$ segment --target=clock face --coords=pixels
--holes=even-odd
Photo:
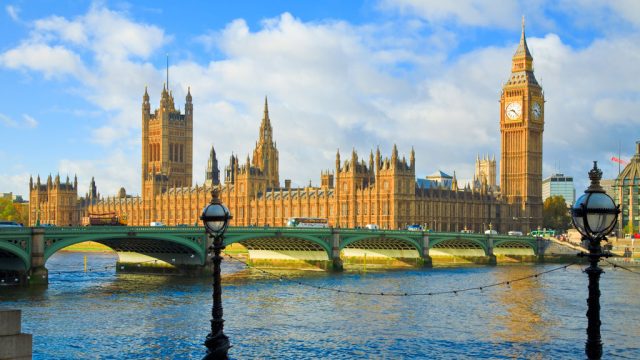
[[[505,113],[509,119],[514,120],[520,118],[522,112],[522,108],[520,103],[516,102],[512,102],[508,104],[507,104],[505,108]]]
[[[533,115],[536,120],[540,118],[542,114],[542,110],[540,104],[536,102],[534,102],[532,106],[532,109]]]

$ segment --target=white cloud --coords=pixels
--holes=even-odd
[[[25,114],[22,115],[22,122],[18,122],[9,116],[0,113],[0,123],[10,128],[18,128],[22,127],[33,128],[37,127],[38,123],[32,116]]]
[[[114,196],[121,187],[125,187],[128,194],[133,194],[137,191],[131,189],[135,187],[139,188],[138,182],[140,178],[139,170],[139,166],[136,167],[129,154],[122,149],[117,149],[101,159],[80,160],[74,159],[62,159],[59,163],[59,170],[60,174],[68,174],[72,179],[75,174],[78,178],[78,191],[79,195],[84,195],[88,190],[91,178],[95,177],[96,185],[100,193],[104,196]],[[134,187],[133,182],[134,179],[136,183]]]
[[[88,41],[86,32],[87,30],[85,25],[83,22],[71,21],[59,16],[52,16],[47,18],[35,21],[34,26],[35,31],[34,36],[46,38],[58,38],[63,41],[79,45],[85,45]]]
[[[25,125],[26,126],[30,128],[36,128],[38,125],[38,121],[31,116],[27,114],[23,114],[22,116],[23,118],[23,122]]]
[[[13,192],[14,195],[22,195],[23,199],[28,200],[29,196],[29,181],[30,175],[26,172],[22,171],[18,171],[10,174],[3,174],[3,176],[0,176],[0,192]]]
[[[500,142],[498,101],[502,83],[509,77],[511,57],[519,39],[506,40],[508,44],[471,50],[450,60],[450,50],[456,46],[456,33],[444,30],[424,34],[421,23],[351,25],[342,21],[304,22],[287,13],[264,22],[261,28],[252,31],[243,19],[231,22],[223,29],[200,36],[198,41],[217,54],[217,60],[204,63],[183,59],[171,66],[172,88],[177,106],[184,108],[184,97],[189,85],[194,99],[194,181],[201,183],[211,144],[215,145],[222,171],[233,151],[243,161],[252,150],[258,135],[264,96],[268,94],[275,139],[280,151],[280,179],[290,178],[297,184],[318,183],[320,170],[334,167],[335,150],[339,147],[344,161],[355,147],[361,159],[368,160],[369,151],[379,145],[384,156],[389,156],[393,143],[397,143],[401,154],[407,156],[413,144],[416,151],[417,175],[424,176],[438,169],[457,174],[459,179],[471,179],[476,154],[490,153],[499,158]],[[170,39],[159,27],[136,23],[122,14],[94,6],[87,14],[71,20],[52,17],[36,22],[32,39],[0,55],[0,66],[38,71],[51,78],[67,75],[75,77],[88,90],[81,93],[110,117],[108,122],[95,125],[88,135],[109,150],[103,159],[61,160],[60,171],[78,174],[83,187],[94,175],[102,194],[114,194],[123,184],[129,192],[140,193],[140,104],[144,86],[148,84],[153,109],[158,106],[164,70],[155,68],[147,59],[158,55]],[[640,88],[637,83],[640,48],[632,31],[627,37],[615,36],[599,39],[576,50],[555,33],[528,39],[536,67],[536,75],[546,93],[544,149],[545,171],[561,159],[561,170],[576,177],[588,169],[591,158],[608,159],[609,144],[617,148],[616,136],[623,134],[628,142],[638,121],[628,114],[638,113]],[[495,10],[468,0],[457,7],[436,4],[431,17],[436,20],[454,17],[461,23],[484,26],[511,26],[520,19],[511,6]],[[56,48],[67,59],[55,65],[30,62],[27,49],[39,46],[54,54]],[[403,0],[404,11],[421,4]],[[0,115],[1,123],[11,118]],[[601,139],[594,145],[594,133]],[[502,23],[503,14],[511,19]]]
[[[18,123],[15,120],[8,116],[0,113],[0,123],[1,123],[8,127],[18,127]]]
[[[379,5],[384,9],[393,9],[397,10],[402,14],[409,14],[419,16],[431,22],[438,22],[453,21],[463,25],[484,26],[492,26],[509,27],[514,25],[514,21],[518,21],[519,17],[518,6],[517,2],[509,0],[496,0],[492,1],[476,0],[463,0],[451,1],[429,0],[382,0]]]
[[[61,46],[50,46],[46,44],[38,43],[24,43],[16,48],[9,50],[4,53],[0,54],[0,65],[8,68],[17,69],[23,69],[42,72],[45,78],[60,77],[58,76],[70,75],[81,78],[88,73],[85,69],[79,56],[71,51]]]
[[[17,22],[20,21],[19,15],[20,9],[16,6],[11,5],[7,5],[5,8],[5,9],[7,13],[11,18],[13,20]]]

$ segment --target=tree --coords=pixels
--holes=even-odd
[[[636,232],[633,230],[635,230],[633,225],[633,221],[630,220],[624,228],[623,230],[625,234],[632,234],[632,235]]]
[[[4,198],[0,198],[0,220],[13,221],[20,223],[27,224],[28,222],[28,213],[22,210],[22,205],[18,203],[13,203],[12,199]]]
[[[558,232],[565,232],[570,226],[571,218],[569,214],[569,211],[564,198],[558,195],[559,196],[551,196],[544,201],[543,208],[543,226],[548,229],[554,229]]]

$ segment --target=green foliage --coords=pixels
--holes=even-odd
[[[634,234],[636,229],[634,229],[633,222],[631,221],[629,221],[626,226],[625,226],[623,230],[625,234]]]
[[[551,196],[544,201],[543,208],[543,226],[548,229],[555,229],[558,234],[566,231],[570,227],[571,219],[565,200],[562,196]]]
[[[14,221],[19,223],[28,224],[28,214],[21,209],[22,205],[17,203],[13,203],[11,199],[0,198],[0,220]]]

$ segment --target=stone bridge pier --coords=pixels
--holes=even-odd
[[[344,270],[343,262],[340,256],[340,248],[341,240],[340,233],[334,229],[331,229],[331,253],[330,255],[332,263],[332,271],[340,272]]]
[[[497,259],[494,253],[494,242],[493,238],[490,234],[488,235],[487,236],[487,249],[488,265],[497,265]]]
[[[424,233],[422,237],[422,248],[421,257],[423,260],[423,267],[433,268],[433,261],[429,253],[429,237],[428,233]]]
[[[31,229],[31,267],[27,271],[27,277],[29,285],[48,285],[48,271],[45,266],[46,259],[45,258],[45,229],[35,227]]]

